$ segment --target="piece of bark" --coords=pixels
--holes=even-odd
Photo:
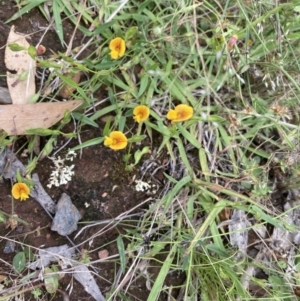
[[[44,209],[50,213],[54,214],[55,213],[56,205],[55,203],[47,193],[44,189],[42,185],[39,180],[39,178],[37,174],[33,174],[32,177],[33,182],[34,180],[34,186],[31,190],[30,192],[30,196],[34,198]]]
[[[84,265],[79,265],[81,266],[76,266],[74,269],[74,278],[84,287],[85,291],[91,295],[96,301],[105,301],[105,299],[100,290],[95,280],[92,276],[91,273],[88,268]]]

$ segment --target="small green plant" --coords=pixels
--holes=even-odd
[[[37,289],[33,289],[31,292],[31,293],[35,299],[39,299],[39,298],[43,293],[41,289],[39,288],[35,288]]]
[[[35,259],[35,257],[30,248],[26,246],[23,251],[18,252],[14,257],[13,260],[13,265],[15,272],[19,274],[20,273],[23,271],[28,261],[34,261]]]

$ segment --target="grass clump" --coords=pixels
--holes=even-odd
[[[61,21],[60,11],[87,35],[87,25],[94,27],[88,34],[90,40],[73,54],[57,54],[60,63],[51,59],[39,62],[42,68],[52,68],[53,72],[44,84],[55,93],[57,87],[67,84],[76,88],[71,97],[85,99],[84,112],[73,113],[72,117],[76,124],[76,134],[80,137],[85,125],[97,127],[99,118],[110,116],[100,136],[84,142],[73,149],[80,149],[102,143],[117,145],[110,133],[126,133],[126,142],[118,149],[128,146],[129,152],[124,159],[128,167],[146,162],[136,143],[144,143],[147,136],[153,143],[147,146],[158,154],[165,152],[165,185],[153,199],[148,209],[139,220],[139,227],[127,231],[125,245],[118,241],[122,277],[107,293],[107,300],[114,300],[117,296],[131,300],[126,288],[130,287],[130,278],[139,268],[150,292],[147,300],[163,300],[168,297],[177,300],[296,300],[298,285],[298,240],[299,224],[289,214],[299,207],[296,197],[299,187],[297,179],[298,173],[299,106],[298,21],[299,5],[295,2],[281,3],[266,1],[205,1],[201,2],[179,1],[165,2],[150,0],[146,1],[125,1],[100,5],[87,1],[84,8],[72,2],[67,5],[54,1],[50,14],[55,23],[61,42],[65,40],[59,28]],[[137,106],[150,109],[150,116],[136,127],[132,125]],[[194,111],[189,118],[173,117],[179,105]],[[168,281],[175,272],[185,276],[182,283],[175,288]],[[83,71],[88,77],[79,83],[74,82],[69,75]],[[93,96],[100,88],[106,91],[106,98],[98,102]],[[154,279],[148,271],[154,263],[159,268]],[[33,6],[33,2],[21,5],[19,15]],[[84,49],[90,47],[94,50],[86,57],[78,58]],[[146,233],[147,249],[141,242],[141,232]],[[126,44],[108,46],[118,38]],[[42,10],[43,2],[34,2]],[[159,136],[157,149],[154,139]],[[131,253],[136,257],[128,261]]]

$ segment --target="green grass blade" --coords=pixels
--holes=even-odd
[[[164,262],[163,266],[162,266],[153,286],[147,299],[147,301],[152,301],[159,300],[159,298],[165,279],[170,269],[172,263],[176,254],[178,248],[176,243],[174,243],[167,257]]]

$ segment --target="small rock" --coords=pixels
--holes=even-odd
[[[104,259],[108,257],[109,255],[109,254],[108,250],[105,249],[100,251],[99,250],[98,255],[99,259]]]
[[[10,95],[10,94],[7,88],[1,87],[0,88],[0,104],[11,104],[12,102]]]
[[[12,253],[14,252],[16,243],[13,241],[7,241],[5,246],[3,252],[7,254]]]
[[[74,231],[77,230],[77,222],[81,219],[81,215],[77,209],[72,203],[70,198],[67,194],[63,193],[57,204],[55,217],[54,217],[51,229],[52,231],[56,231],[61,235],[65,236],[70,234]]]

